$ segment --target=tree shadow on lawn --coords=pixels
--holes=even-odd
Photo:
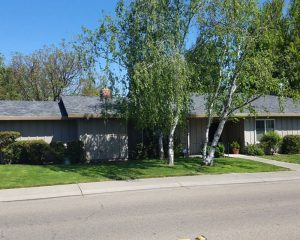
[[[100,178],[104,178],[114,180],[127,180],[139,178],[144,177],[142,176],[146,174],[141,171],[155,166],[158,164],[156,163],[147,162],[147,165],[143,160],[142,162],[138,161],[122,162],[106,163],[88,164],[68,165],[64,165],[46,166],[53,171],[59,171],[67,173],[70,172],[75,173],[87,178],[95,179]]]
[[[89,164],[68,165],[64,166],[66,165],[46,166],[53,171],[58,171],[66,173],[74,173],[78,174],[83,177],[89,179],[99,179],[104,178],[102,179],[121,180],[125,180],[134,179],[143,174],[142,173],[142,172],[136,169],[130,168],[122,168],[113,164],[105,164],[101,163],[101,164]]]
[[[94,164],[63,165],[44,166],[53,171],[78,174],[78,178],[82,177],[82,180],[94,181],[101,180],[128,180],[142,178],[157,177],[180,176],[188,175],[211,174],[254,172],[267,172],[277,170],[272,166],[267,166],[260,163],[250,162],[246,160],[227,158],[217,158],[213,167],[205,166],[200,158],[180,158],[175,160],[175,166],[171,167],[164,161],[155,159],[145,160],[131,160],[123,162],[105,162]]]
[[[175,175],[177,171],[186,172],[186,175],[198,172],[198,169],[200,165],[200,161],[193,159],[186,158],[182,158],[175,161],[175,166],[173,167],[168,166],[166,161],[158,160],[132,160],[124,162],[105,162],[94,164],[63,165],[52,165],[44,166],[53,171],[57,171],[67,173],[75,173],[89,179],[98,179],[103,178],[113,180],[127,180],[154,176],[152,177],[158,176],[166,174],[166,176],[171,176],[173,170]]]
[[[63,165],[50,165],[45,167],[53,171],[78,174],[78,180],[84,181],[113,180],[128,180],[142,178],[157,177],[180,176],[188,175],[211,174],[254,172],[267,172],[277,170],[276,167],[263,165],[265,164],[250,162],[246,160],[240,160],[228,158],[221,158],[215,159],[215,163],[213,167],[205,166],[200,158],[180,158],[175,160],[175,166],[171,167],[164,161],[155,159],[149,160],[132,160],[124,162],[105,162],[94,164]]]

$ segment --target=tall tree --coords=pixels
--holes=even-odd
[[[287,27],[286,26],[287,32],[285,36],[285,40],[286,47],[284,52],[282,53],[284,57],[284,65],[283,63],[284,69],[285,76],[289,82],[292,89],[294,89],[296,93],[300,94],[300,0],[292,0],[290,3],[288,14],[286,19]]]
[[[12,72],[10,68],[5,65],[4,61],[4,57],[0,54],[0,100],[12,100],[21,99],[20,91],[19,90],[17,86],[12,77]]]
[[[81,82],[81,87],[80,94],[84,96],[99,96],[100,90],[101,90],[99,86],[97,86],[93,80],[87,79],[82,79]]]
[[[300,46],[299,42],[300,28],[300,1],[296,0],[290,1],[287,13],[285,11],[284,0],[273,0],[265,3],[262,10],[262,18],[264,25],[268,26],[269,32],[272,32],[269,44],[272,50],[272,54],[274,65],[273,76],[281,79],[285,84],[290,86],[290,96],[299,95],[300,91]]]
[[[117,72],[111,70],[119,66],[122,76],[112,78],[111,87],[123,85],[127,87],[123,93],[128,94],[131,112],[141,128],[155,128],[168,135],[169,143],[169,164],[174,165],[173,137],[175,129],[187,106],[189,97],[188,84],[188,72],[184,54],[186,50],[187,38],[194,17],[201,7],[201,1],[195,0],[140,0],[132,1],[127,5],[121,0],[116,9],[116,18],[106,17],[96,31],[86,30],[78,49],[86,59],[87,65],[99,63],[102,70],[107,71],[110,75]]]
[[[11,63],[9,67],[11,70],[13,80],[22,94],[22,98],[28,100],[57,100],[63,94],[72,94],[78,92],[80,87],[82,77],[84,72],[79,55],[64,43],[62,43],[59,48],[55,46],[45,47],[36,51],[29,55],[25,55],[18,53],[14,54],[12,57]]]
[[[16,84],[17,87],[20,91],[22,95],[22,99],[27,100],[40,100],[38,101],[46,100],[50,100],[51,96],[50,88],[49,83],[43,73],[43,69],[42,64],[38,57],[34,54],[25,56],[19,53],[15,53],[12,57],[10,66],[9,66],[12,72],[12,76],[13,80]]]
[[[132,87],[130,99],[133,106],[130,110],[133,116],[138,116],[139,123],[143,126],[150,127],[154,129],[159,129],[161,134],[167,135],[169,143],[168,147],[169,165],[174,165],[174,154],[173,150],[174,144],[174,132],[180,120],[185,118],[188,109],[190,96],[189,91],[190,82],[188,70],[186,62],[180,56],[180,54],[175,54],[172,56],[166,56],[158,52],[150,61],[146,60],[137,64],[134,70],[134,75],[132,81],[133,87]],[[159,145],[162,146],[162,139],[160,134],[159,142]],[[157,51],[157,47],[155,51],[153,48],[152,54]],[[161,156],[164,152],[160,149]]]
[[[58,48],[54,46],[42,49],[38,54],[41,59],[43,66],[44,74],[49,83],[51,89],[51,93],[53,100],[57,100],[62,94],[72,94],[78,92],[83,74],[83,69],[81,61],[79,55],[69,47],[63,42]]]
[[[280,79],[273,76],[274,69],[272,53],[272,46],[273,32],[268,27],[262,19],[261,13],[255,0],[212,0],[207,3],[205,13],[198,22],[200,31],[200,35],[196,45],[191,54],[192,63],[195,70],[198,74],[196,78],[200,83],[195,86],[201,85],[200,91],[206,93],[206,106],[208,118],[208,124],[206,128],[206,144],[207,146],[209,129],[213,118],[219,118],[219,123],[216,132],[215,132],[209,153],[203,155],[205,164],[209,165],[213,165],[214,154],[225,124],[230,117],[234,116],[235,112],[240,111],[249,106],[250,103],[259,97],[271,93],[281,95],[288,89],[287,84]],[[204,153],[207,151],[205,145]]]
[[[2,77],[4,75],[5,69],[4,58],[0,52],[0,76]]]

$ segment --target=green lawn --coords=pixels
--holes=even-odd
[[[240,159],[228,158],[222,158],[216,159],[214,167],[201,166],[199,158],[182,158],[175,160],[175,167],[169,167],[165,162],[158,160],[130,161],[126,162],[98,164],[92,165],[55,165],[43,166],[21,165],[0,165],[0,189],[24,187],[43,186],[47,185],[66,184],[84,182],[133,179],[142,178],[160,177],[177,176],[192,175],[209,174],[257,172],[265,172],[287,170],[287,169],[263,163]]]
[[[274,160],[285,162],[300,164],[300,154],[289,154],[291,155],[285,154],[281,154],[279,155],[271,155],[271,156],[269,155],[263,156],[264,158]]]

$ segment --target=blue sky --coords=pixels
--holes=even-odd
[[[7,62],[9,61],[11,53],[16,52],[27,54],[44,46],[44,45],[57,44],[63,39],[70,41],[74,39],[77,34],[81,33],[81,27],[83,26],[94,29],[97,26],[102,14],[102,9],[107,14],[113,14],[117,0],[1,0],[0,16],[0,51],[5,57]]]
[[[117,0],[1,0],[0,16],[0,51],[8,61],[12,52],[19,52],[27,54],[46,45],[59,43],[62,39],[71,40],[81,32],[81,27],[84,26],[94,29],[97,25],[103,10],[108,14],[112,14]]]

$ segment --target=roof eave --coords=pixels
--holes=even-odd
[[[114,114],[113,114],[110,116],[106,116],[102,114],[93,114],[95,113],[89,114],[74,113],[72,114],[68,114],[68,118],[71,119],[96,119],[111,118],[118,119],[122,118],[122,116]]]
[[[252,114],[252,115],[248,113],[238,113],[233,116],[238,117],[300,117],[300,113],[277,113],[267,112],[265,113],[260,113]],[[189,118],[207,118],[207,115],[205,114],[191,114],[190,113]]]
[[[66,117],[62,116],[1,116],[0,114],[0,119],[1,121],[16,120],[20,120],[24,121],[29,120],[63,120],[67,119]]]

